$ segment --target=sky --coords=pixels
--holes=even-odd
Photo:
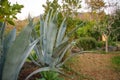
[[[33,17],[38,16],[43,13],[44,13],[44,8],[41,6],[46,3],[46,0],[8,0],[12,3],[10,4],[15,4],[17,2],[19,4],[25,5],[24,6],[24,7],[21,11],[21,13],[18,13],[17,16],[18,19],[22,20],[28,17],[28,13],[29,14]],[[51,1],[52,1],[53,0],[51,0]]]
[[[46,0],[8,0],[12,3],[10,4],[15,4],[17,2],[19,4],[24,5],[24,9],[23,7],[20,14],[19,12],[17,15],[17,18],[20,20],[22,20],[28,17],[29,13],[32,17],[38,16],[43,13],[44,13],[44,8],[41,6],[44,4],[46,4]],[[84,8],[85,6],[84,1],[83,0],[82,5]],[[60,4],[62,0],[58,0],[58,1]],[[85,11],[83,7],[81,10],[81,11]],[[52,1],[54,0],[49,0]]]
[[[10,4],[15,4],[17,2],[19,4],[20,4],[24,5],[24,9],[23,7],[20,14],[19,12],[17,15],[17,18],[20,20],[22,20],[28,17],[29,13],[32,17],[38,16],[43,13],[44,13],[44,8],[41,6],[46,3],[46,0],[8,0],[12,3]],[[86,6],[84,3],[85,0],[83,0],[82,5],[81,3],[82,7],[80,11],[85,12],[85,9],[84,9]],[[58,0],[59,2],[59,3],[63,0]],[[106,1],[110,1],[112,0],[104,0]],[[52,0],[51,0],[49,1],[54,1]],[[114,0],[111,1],[115,1],[116,0]]]

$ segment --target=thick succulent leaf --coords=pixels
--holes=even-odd
[[[54,21],[52,22],[57,23],[58,13],[57,11],[56,11],[50,21]],[[52,14],[51,13],[51,15],[52,15]]]
[[[71,44],[68,44],[67,46],[60,56],[59,59],[58,63],[60,63],[63,58],[65,54],[68,50],[69,48],[70,50]]]
[[[32,57],[35,57],[30,54],[29,57],[34,64],[40,67],[42,66],[38,63],[38,61],[37,61]]]
[[[40,35],[43,35],[44,33],[44,22],[42,16],[40,16]],[[40,46],[43,50],[44,47],[43,46],[43,36],[40,42]]]
[[[43,51],[38,44],[34,47],[34,51],[35,50],[37,57],[38,55],[38,63],[39,61],[42,66],[45,64],[44,59],[44,55]]]
[[[8,50],[10,46],[11,47],[13,42],[15,41],[16,35],[16,28],[14,28],[8,35],[4,40],[3,45],[3,46],[4,51],[5,55]]]
[[[24,60],[25,52],[24,54],[25,49],[29,46],[29,41],[31,32],[33,28],[33,25],[32,20],[31,20],[27,27],[19,34],[13,44],[9,49],[7,54],[6,57],[5,63],[3,71],[3,78],[1,79],[6,80],[17,80],[18,73],[16,73],[16,71],[19,72],[17,71],[21,66],[20,65],[22,60]]]
[[[45,64],[49,66],[53,66],[52,65],[54,59],[49,55],[45,55],[44,58]]]
[[[24,52],[24,56],[23,54],[20,62],[19,63],[21,64],[18,64],[18,68],[16,72],[16,74],[18,74],[24,63],[30,53],[33,49],[35,45],[36,45],[39,40],[39,38],[30,44],[29,45],[25,50]]]
[[[77,54],[72,54],[64,60],[64,61],[57,65],[56,67],[61,67],[64,63]],[[78,54],[78,53],[77,53]]]
[[[46,17],[45,20],[43,28],[44,26],[43,30],[44,28],[43,32],[44,30],[43,35],[43,42],[42,40],[43,44],[43,50],[45,54],[47,50],[47,38],[48,26],[48,21],[50,12],[49,12]]]
[[[57,66],[55,65],[59,64],[61,56],[63,55],[64,56],[63,54],[65,54],[64,51],[65,51],[67,46],[68,46],[68,44],[70,43],[66,42],[60,45],[56,48],[55,47],[54,54],[53,56],[52,56],[54,60],[52,63],[53,66]],[[63,58],[64,57],[62,57],[62,58]]]
[[[15,39],[16,35],[16,29],[14,28],[8,35],[3,42],[3,51],[1,52],[3,52],[2,56],[0,60],[0,71],[4,70],[3,69],[3,67],[6,55],[9,48],[9,46],[10,48],[12,44]],[[1,74],[3,72],[0,72],[0,76]]]
[[[5,30],[6,25],[5,22],[3,22],[5,23],[1,22],[0,29],[0,38],[2,43],[1,44],[3,43],[3,37]]]
[[[57,19],[57,13],[56,11],[55,15],[52,14],[53,11],[51,11],[49,22],[48,21],[48,26],[47,39],[47,54],[49,54],[51,56],[52,56],[53,48],[55,43],[57,32],[57,23],[56,25]],[[53,15],[53,17],[51,17],[52,15]],[[48,55],[47,55],[47,56],[48,56]]]
[[[28,78],[24,79],[27,80],[32,76],[40,72],[45,71],[50,71],[52,69],[49,67],[42,67],[44,68],[40,68],[36,70],[26,77]]]
[[[73,79],[73,76],[68,75],[65,73],[56,68],[55,68],[54,72],[55,71],[63,75],[72,79]]]
[[[59,57],[60,55],[68,44],[68,41],[65,42],[61,44],[57,47],[55,48],[53,53],[52,57],[55,58]]]
[[[53,11],[55,10],[51,9],[50,11],[49,22],[49,24],[52,20],[53,16]]]
[[[77,29],[85,24],[85,22],[82,23],[71,31],[66,35],[62,41],[62,43],[63,43],[69,40],[69,37],[72,36],[72,35]]]
[[[55,43],[57,32],[57,26],[52,20],[49,24],[47,38],[47,53],[51,55],[52,55],[53,51],[53,48]]]
[[[60,45],[64,36],[65,36],[66,26],[65,22],[66,18],[65,18],[62,23],[58,32],[56,43],[56,47]]]
[[[32,76],[40,72],[45,71],[52,71],[57,72],[71,78],[70,76],[60,71],[60,70],[56,68],[46,67],[42,67],[44,68],[40,68],[36,70],[26,77],[28,78],[24,79],[27,80]]]
[[[0,23],[0,80],[1,80],[2,76],[2,72],[3,68],[4,59],[3,46],[3,37],[5,29],[5,23],[1,22]]]

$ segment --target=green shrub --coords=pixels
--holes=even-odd
[[[112,46],[117,46],[115,42],[113,42],[113,41],[108,44]]]
[[[94,38],[90,37],[80,37],[82,38],[78,38],[80,39],[78,40],[76,45],[81,49],[82,48],[84,50],[88,50],[96,48],[96,40]]]
[[[105,42],[103,41],[98,41],[97,43],[97,47],[101,47],[100,48],[105,46]]]
[[[111,59],[112,61],[113,66],[115,70],[120,72],[120,56],[116,56]]]

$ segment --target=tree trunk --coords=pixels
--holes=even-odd
[[[106,41],[105,46],[105,51],[107,54],[108,50],[108,38],[106,38],[106,39],[105,43]]]

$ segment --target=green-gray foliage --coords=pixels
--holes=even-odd
[[[63,74],[65,73],[61,72],[61,66],[65,63],[68,58],[63,61],[64,60],[62,60],[65,54],[70,48],[72,44],[71,45],[71,41],[69,41],[69,37],[76,31],[79,27],[77,27],[67,34],[65,35],[66,28],[66,24],[65,22],[66,18],[63,20],[59,28],[57,25],[57,17],[58,13],[57,12],[53,15],[52,11],[48,11],[50,12],[46,15],[46,17],[44,21],[41,15],[40,20],[40,37],[35,31],[34,29],[33,32],[31,40],[33,40],[37,38],[42,37],[39,43],[35,46],[34,50],[36,51],[36,55],[38,56],[38,59],[36,60],[33,59],[33,61],[35,64],[40,66],[40,68],[29,75],[26,79],[26,80],[32,76],[33,75],[40,72],[45,71],[53,71]]]
[[[34,24],[33,26],[33,21],[31,18],[29,24],[25,27],[26,28],[22,30],[20,34],[16,37],[16,31],[15,27],[7,36],[8,37],[4,37],[5,25],[5,23],[1,23],[0,28],[0,80],[17,80],[18,75],[21,68],[27,57],[38,41],[39,39],[36,40],[31,43],[29,41]]]

